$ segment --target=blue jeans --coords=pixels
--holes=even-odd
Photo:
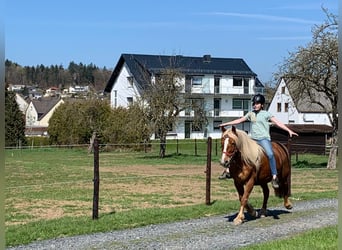
[[[272,175],[277,175],[276,163],[275,158],[273,152],[271,141],[267,139],[264,139],[260,140],[256,140],[256,141],[259,145],[263,147],[269,159],[271,171]]]

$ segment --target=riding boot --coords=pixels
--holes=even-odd
[[[230,179],[231,177],[229,171],[225,170],[224,171],[218,178],[221,180],[226,179]]]
[[[273,188],[279,188],[279,181],[277,176],[274,180],[273,178],[271,182]]]

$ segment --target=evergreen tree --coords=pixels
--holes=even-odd
[[[7,90],[7,87],[5,91],[5,147],[13,147],[22,145],[23,146],[27,144],[25,136],[25,122],[23,113],[20,110],[15,98],[15,93]]]

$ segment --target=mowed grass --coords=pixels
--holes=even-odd
[[[206,142],[199,142],[196,151],[193,145],[179,145],[177,154],[177,144],[168,144],[167,155],[163,160],[158,157],[158,150],[151,150],[147,153],[141,152],[100,152],[100,183],[99,220],[92,220],[94,159],[92,154],[88,154],[87,149],[42,148],[19,150],[6,150],[5,166],[6,180],[5,200],[6,222],[6,246],[30,243],[36,240],[129,228],[150,224],[195,218],[237,211],[238,207],[236,189],[231,181],[218,181],[217,176],[223,171],[218,162],[219,157],[213,152],[212,161],[211,206],[205,205],[206,185],[205,181],[206,157]],[[318,156],[302,155],[298,161],[302,166],[292,168],[292,198],[294,203],[299,200],[337,197],[337,170],[328,170],[324,168],[327,161],[327,156]],[[250,201],[256,208],[261,206],[261,190],[257,186],[253,191]],[[269,206],[283,204],[281,199],[271,196],[269,200]]]

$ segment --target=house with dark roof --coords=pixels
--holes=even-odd
[[[194,117],[194,112],[182,111],[179,116],[176,126],[170,132],[170,136],[181,139],[188,138],[204,138],[210,136],[213,138],[218,138],[222,135],[218,125],[224,122],[235,119],[242,116],[251,109],[251,99],[254,94],[259,93],[263,93],[264,86],[244,60],[240,58],[220,58],[207,55],[196,57],[177,55],[172,56],[160,55],[122,54],[119,59],[105,88],[104,92],[110,93],[110,104],[112,108],[120,107],[126,107],[140,97],[147,84],[151,84],[153,78],[168,67],[176,68],[182,75],[183,92],[189,94],[190,97],[201,101],[205,110],[208,121],[208,123],[199,129],[192,126]],[[249,124],[244,124],[242,129],[249,131]]]
[[[25,115],[26,121],[26,127],[25,132],[27,136],[42,136],[47,135],[47,130],[49,123],[49,121],[54,112],[56,108],[64,102],[60,97],[43,97],[38,99],[32,99],[28,105]]]
[[[320,106],[311,102],[308,98],[303,98],[299,100],[295,100],[291,95],[291,91],[285,79],[281,78],[278,83],[276,90],[268,108],[268,111],[272,113],[276,118],[285,124],[292,130],[298,133],[300,137],[293,137],[290,141],[292,154],[297,153],[305,153],[326,154],[326,149],[327,141],[331,138],[333,130],[327,112]],[[278,141],[284,143],[288,143],[288,133],[285,131],[276,127],[272,126],[270,132],[272,140]],[[324,107],[331,110],[331,105],[327,102]],[[321,103],[326,102],[322,98]]]
[[[269,105],[268,110],[277,117],[276,118],[285,124],[316,125],[322,125],[331,126],[330,120],[326,110],[331,110],[331,104],[326,100],[322,97],[321,103],[325,103],[325,110],[319,105],[311,102],[308,98],[303,98],[296,100],[292,97],[291,92],[285,79],[281,78],[278,83],[275,93]]]

